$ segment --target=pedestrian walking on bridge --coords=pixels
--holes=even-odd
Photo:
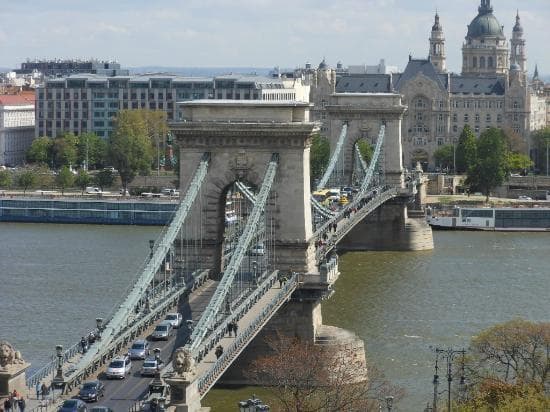
[[[223,353],[223,347],[220,345],[218,345],[215,350],[215,354],[218,360],[220,358]]]
[[[236,337],[237,337],[238,325],[236,321],[233,321],[232,324],[233,325],[232,328],[234,332],[235,336]]]
[[[23,396],[20,396],[20,397],[17,402],[17,406],[19,407],[19,412],[24,412],[25,410],[26,404],[25,400]]]

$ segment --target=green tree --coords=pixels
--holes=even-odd
[[[115,127],[109,141],[109,158],[112,164],[118,171],[120,175],[123,188],[127,190],[128,185],[135,177],[138,173],[150,170],[152,156],[151,145],[148,135],[147,126],[143,117],[138,111],[126,110],[120,110],[115,120]]]
[[[491,189],[503,183],[508,173],[508,154],[504,137],[501,130],[494,128],[490,128],[481,134],[477,144],[477,160],[473,167],[469,167],[467,176],[466,183],[471,189],[480,190],[486,197],[488,202]]]
[[[512,172],[521,172],[525,174],[534,164],[534,163],[527,155],[519,153],[513,152],[508,153],[508,169]]]
[[[455,167],[457,173],[464,173],[468,171],[468,169],[476,164],[477,152],[477,140],[475,135],[469,126],[470,125],[465,125],[459,139],[455,154]]]
[[[63,166],[60,170],[56,177],[56,184],[61,188],[62,194],[64,194],[64,190],[69,187],[70,187],[74,184],[75,178],[73,174],[70,170],[68,166]]]
[[[365,139],[361,139],[357,141],[357,144],[359,148],[359,152],[360,152],[363,159],[367,164],[369,164],[371,160],[374,153],[374,149],[372,145],[366,140]]]
[[[77,164],[82,165],[86,164],[87,160],[87,168],[100,168],[106,166],[107,150],[107,142],[94,133],[84,133],[78,136],[77,147]]]
[[[549,383],[550,375],[550,322],[539,323],[516,319],[488,328],[472,339],[467,367],[467,400],[459,403],[458,411],[467,412],[472,411],[545,411],[550,410],[550,398],[544,397],[544,386]]]
[[[12,182],[12,178],[11,173],[7,170],[0,170],[0,187],[4,188],[8,188],[10,187]]]
[[[145,121],[147,129],[147,134],[151,141],[155,155],[154,158],[154,166],[158,174],[162,165],[164,164],[165,153],[165,141],[169,131],[167,123],[167,113],[162,110],[140,110],[141,113]]]
[[[327,167],[330,159],[330,144],[327,138],[322,136],[319,134],[314,134],[312,138],[312,142],[310,152],[310,170],[312,182],[316,179],[320,179]]]
[[[39,137],[33,141],[26,154],[26,158],[27,162],[32,163],[36,163],[40,164],[51,165],[52,155],[53,140],[48,137]]]
[[[20,174],[19,175],[17,179],[17,183],[19,187],[23,188],[25,195],[27,190],[36,186],[38,178],[38,176],[36,172],[30,169],[24,171]]]
[[[100,187],[102,191],[107,187],[111,187],[113,185],[115,177],[111,171],[106,169],[101,171],[96,174],[95,179],[96,184]]]
[[[91,176],[86,171],[81,169],[82,170],[79,170],[78,174],[75,179],[75,185],[81,189],[81,194],[83,194],[86,187],[89,186],[92,180]]]
[[[68,133],[54,139],[53,144],[52,150],[53,154],[53,164],[55,168],[60,168],[63,166],[67,166],[76,165],[77,159],[77,145],[78,141],[77,137],[70,133]]]
[[[440,147],[435,151],[433,155],[437,165],[442,169],[447,169],[449,170],[453,168],[454,154],[453,155],[454,147],[451,145],[445,145]]]

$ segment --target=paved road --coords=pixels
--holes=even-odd
[[[135,360],[132,363],[131,374],[122,380],[107,380],[101,373],[99,378],[105,385],[105,397],[98,404],[112,408],[116,412],[125,412],[139,399],[143,398],[148,392],[148,386],[152,379],[151,377],[141,377],[140,372],[143,361]],[[178,310],[183,316],[184,321],[189,318],[197,321],[211,299],[217,285],[217,282],[210,281],[207,285],[193,293],[190,297],[189,301],[181,301]],[[160,356],[164,361],[167,364],[176,348],[184,344],[188,336],[189,332],[184,322],[181,328],[177,329],[177,335],[172,337],[167,341],[151,341],[151,354],[154,348],[160,348],[161,352]]]

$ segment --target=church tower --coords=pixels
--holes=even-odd
[[[437,71],[441,73],[446,72],[446,63],[445,44],[445,40],[442,26],[441,26],[438,13],[436,11],[434,24],[432,27],[431,35],[429,40],[430,42],[430,54],[429,52],[430,59]]]
[[[527,71],[526,63],[527,61],[525,49],[525,40],[523,37],[523,29],[520,23],[519,10],[516,16],[516,22],[513,28],[511,43],[511,54],[510,59],[511,63],[515,63],[520,67],[523,72]]]
[[[468,30],[462,50],[463,54],[462,75],[485,76],[491,76],[508,73],[509,64],[508,59],[508,44],[506,38],[503,33],[503,28],[493,14],[493,9],[490,0],[481,0],[481,4],[478,9],[478,14],[468,26]]]

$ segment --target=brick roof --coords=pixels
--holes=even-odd
[[[30,104],[34,105],[35,101],[35,92],[22,92],[24,93],[14,95],[10,95],[6,94],[0,95],[0,105],[6,106],[15,105],[30,105]]]

